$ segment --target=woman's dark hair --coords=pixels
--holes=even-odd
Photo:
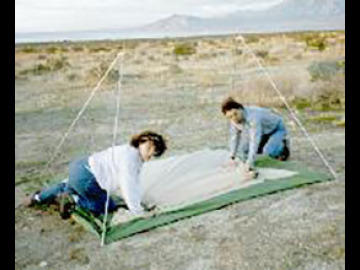
[[[222,104],[221,109],[222,113],[225,114],[226,114],[226,112],[232,109],[244,109],[243,105],[234,100],[232,97],[228,97]]]
[[[166,142],[162,136],[161,135],[151,131],[145,131],[141,133],[133,136],[131,139],[130,143],[133,147],[138,148],[140,144],[150,141],[154,143],[155,149],[155,151],[154,156],[157,157],[161,156],[167,149]]]

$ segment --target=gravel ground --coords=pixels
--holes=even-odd
[[[102,248],[97,238],[72,221],[62,221],[55,212],[40,212],[19,207],[15,209],[15,269],[158,269],[194,270],[205,269],[317,269],[345,269],[345,132],[340,129],[319,134],[321,144],[329,160],[339,174],[338,180],[318,184],[250,200],[199,216],[185,220],[122,240]],[[294,150],[293,159],[300,160],[315,169],[324,170],[321,162],[311,150],[306,141],[299,139]],[[15,204],[23,197],[24,192],[20,185],[15,192]]]

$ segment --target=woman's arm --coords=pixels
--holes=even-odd
[[[139,171],[136,165],[131,162],[132,161],[123,162],[125,166],[122,166],[120,181],[121,181],[120,186],[122,196],[128,208],[131,213],[136,215],[140,215],[144,213],[144,209],[141,204],[141,191],[139,181]]]

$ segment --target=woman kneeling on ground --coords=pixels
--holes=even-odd
[[[122,198],[131,214],[138,215],[143,215],[147,209],[141,202],[141,190],[139,178],[140,173],[143,163],[150,160],[153,157],[160,157],[167,149],[166,143],[162,136],[156,133],[150,131],[146,131],[133,136],[129,144],[112,147],[92,155],[78,159],[70,163],[68,181],[57,184],[49,188],[35,193],[28,198],[25,203],[28,207],[44,204],[50,204],[58,201],[60,205],[60,213],[63,218],[69,218],[71,209],[76,205],[91,211],[95,216],[105,214],[105,207],[107,199],[107,192],[118,195]],[[115,212],[119,207],[111,197],[108,204],[108,212]]]

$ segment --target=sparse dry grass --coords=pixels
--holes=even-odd
[[[252,58],[240,44],[235,44],[232,36],[180,39],[83,42],[64,44],[28,45],[15,46],[15,78],[18,90],[16,105],[18,112],[24,107],[31,111],[31,104],[36,104],[36,109],[59,108],[59,119],[63,119],[57,130],[64,130],[82,104],[91,89],[103,74],[117,53],[125,48],[124,77],[122,93],[123,125],[121,137],[126,138],[134,132],[148,126],[148,122],[155,123],[153,127],[177,140],[176,148],[189,147],[198,141],[196,130],[222,126],[223,120],[217,108],[225,97],[232,95],[244,103],[268,107],[283,108],[283,103],[265,77],[261,74]],[[326,80],[311,80],[311,73],[308,69],[314,62],[339,61],[340,66],[346,64],[341,62],[345,55],[344,41],[345,35],[341,32],[330,32],[322,35],[318,33],[302,33],[251,35],[245,36],[250,48],[258,55],[283,94],[296,110],[342,110],[345,106],[345,77],[343,73],[330,74]],[[103,134],[109,133],[114,105],[113,92],[116,88],[118,76],[117,67],[112,72],[92,104],[94,111],[89,111],[89,119],[94,119],[98,127],[104,128]],[[306,41],[309,37],[313,39],[322,38],[328,40],[326,50],[306,50]],[[218,136],[226,136],[224,131],[220,130],[211,135],[214,143]],[[51,68],[50,60],[65,58],[62,64],[54,64]],[[180,137],[186,126],[190,135]],[[36,94],[32,95],[26,92],[36,88]],[[105,121],[109,125],[108,129],[102,126]],[[197,122],[193,120],[194,116],[202,120]],[[102,145],[88,142],[94,147]],[[164,118],[169,121],[156,121]],[[55,53],[46,53],[50,49]]]

